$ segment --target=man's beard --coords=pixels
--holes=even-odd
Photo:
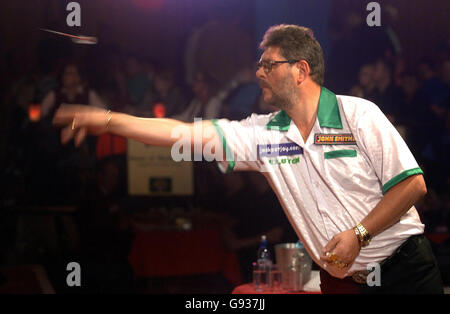
[[[261,85],[270,90],[272,95],[269,99],[265,100],[266,104],[272,105],[282,110],[288,110],[292,108],[294,103],[293,98],[293,92],[296,86],[292,86],[292,81],[286,78],[280,84],[283,88],[282,92],[276,93],[272,87],[265,83]]]

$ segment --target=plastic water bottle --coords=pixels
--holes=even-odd
[[[296,248],[299,249],[304,249],[304,246],[300,240],[298,240],[296,244]]]
[[[269,283],[269,279],[270,271],[272,264],[270,253],[267,246],[267,240],[265,235],[262,235],[261,240],[260,246],[257,253],[257,269],[254,273],[255,290],[259,291],[263,291],[268,289]]]

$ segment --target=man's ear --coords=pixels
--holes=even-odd
[[[308,63],[304,60],[301,60],[295,64],[298,70],[298,75],[297,80],[300,85],[309,75],[310,73],[310,68]]]

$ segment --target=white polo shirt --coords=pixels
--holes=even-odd
[[[219,168],[225,172],[244,170],[260,171],[265,175],[277,195],[292,226],[315,262],[335,277],[342,278],[360,270],[366,270],[368,264],[374,262],[378,263],[386,258],[410,236],[423,233],[424,227],[414,206],[397,223],[375,236],[367,247],[362,248],[357,258],[350,268],[341,270],[320,260],[321,251],[334,235],[352,228],[369,214],[391,187],[412,175],[423,173],[403,139],[376,105],[361,98],[346,96],[337,96],[322,86],[316,120],[310,135],[305,143],[297,127],[284,110],[265,115],[253,115],[241,121],[230,121],[226,119],[212,120],[222,141],[227,154],[226,161],[219,161]],[[254,215],[264,215],[264,208]]]

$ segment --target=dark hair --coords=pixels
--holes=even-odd
[[[322,48],[318,42],[314,37],[313,32],[310,28],[293,25],[282,24],[270,27],[266,32],[259,47],[264,50],[272,46],[279,47],[283,56],[287,59],[300,60],[305,60],[309,65],[311,70],[310,75],[314,82],[315,82],[319,85],[323,85],[324,79],[324,58]]]

